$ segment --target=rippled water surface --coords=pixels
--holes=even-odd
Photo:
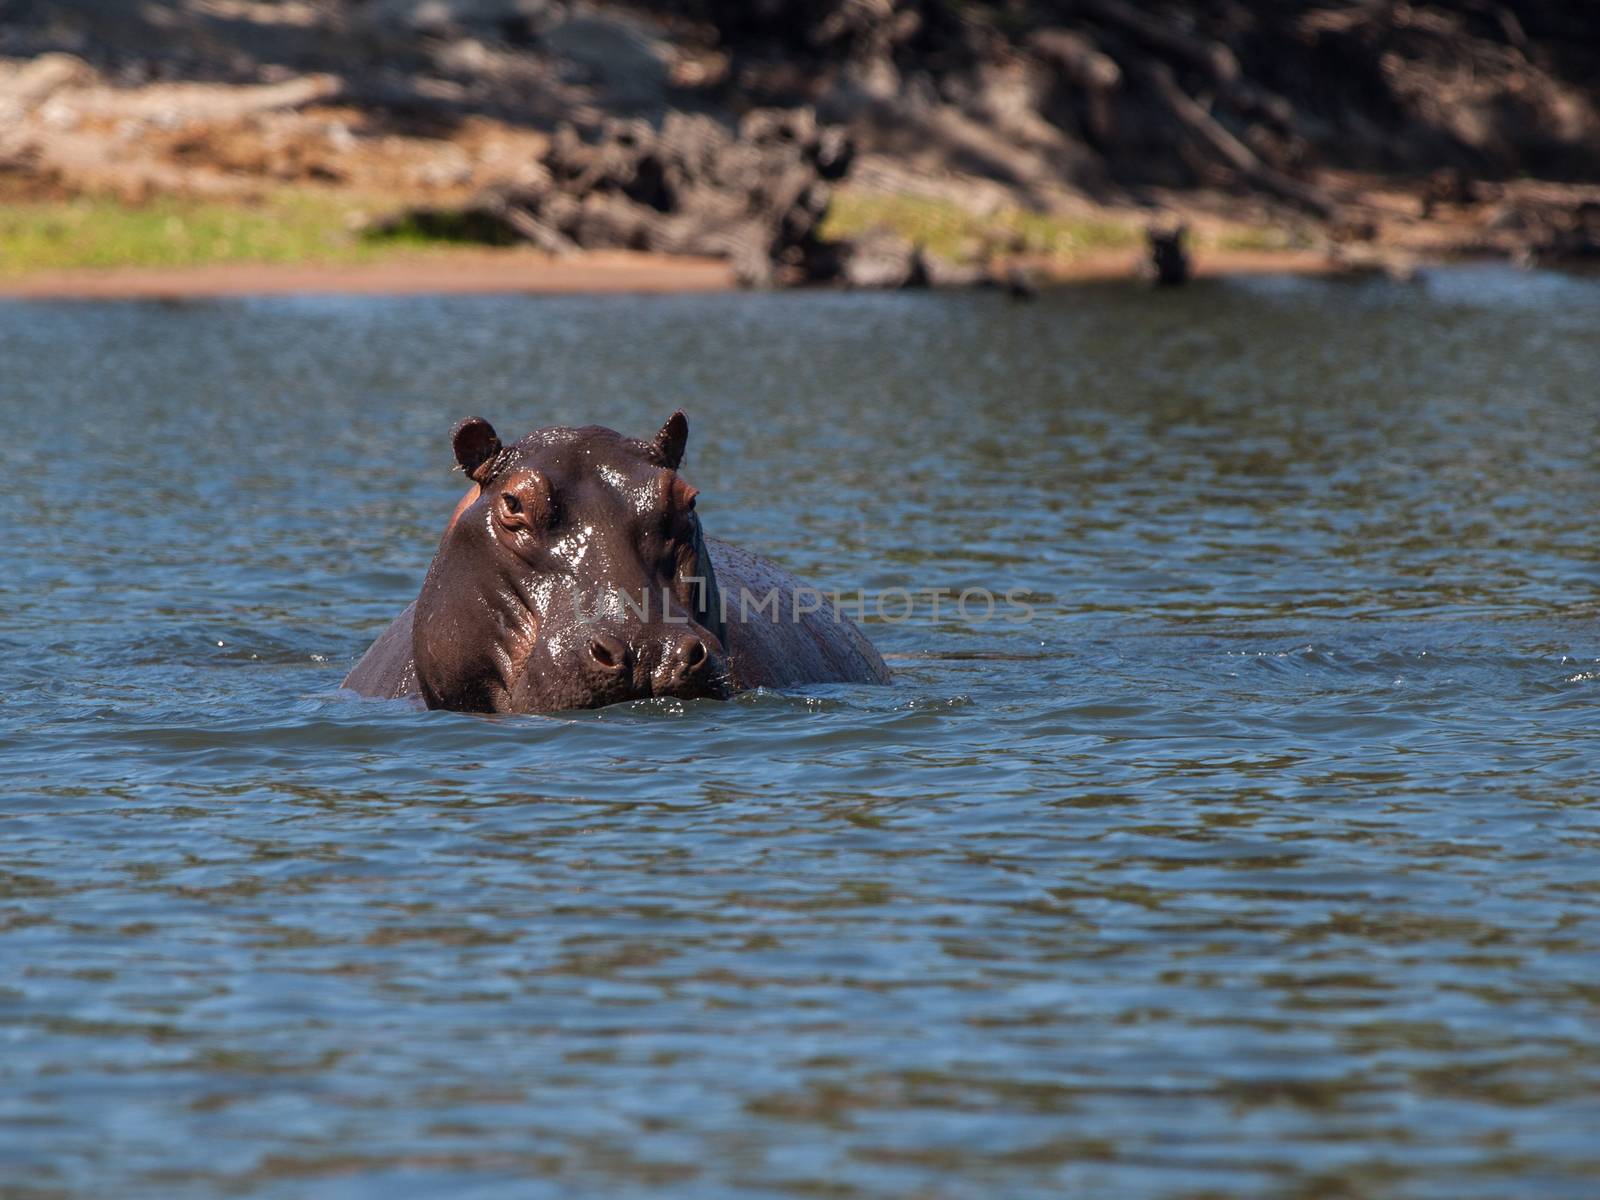
[[[638,298],[283,299],[198,305],[0,305],[0,1196],[11,1197],[518,1197],[1575,1196],[1600,1193],[1600,348],[1600,281],[1465,269],[1414,286],[1283,280],[1062,292],[1025,307],[988,295],[801,295]],[[945,606],[869,626],[898,683],[511,720],[426,712],[339,693],[341,674],[415,590],[456,495],[447,430],[471,412],[516,435],[538,424],[597,422],[646,435],[679,405],[692,416],[689,466],[706,526],[833,588],[1021,588],[1033,620],[963,621]]]

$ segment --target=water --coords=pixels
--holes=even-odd
[[[11,1197],[494,1197],[1593,1196],[1600,1187],[1600,782],[1600,429],[1595,391],[1600,280],[1463,269],[1415,286],[1284,280],[1202,285],[1177,295],[1097,287],[1017,307],[991,295],[802,295],[645,298],[282,299],[195,305],[0,305],[0,1179]],[[342,672],[414,592],[454,498],[448,427],[477,412],[513,436],[537,424],[593,421],[647,435],[678,405],[692,415],[689,467],[707,526],[833,588],[1019,588],[1034,619],[873,621],[899,683],[510,720],[420,712],[338,693]]]

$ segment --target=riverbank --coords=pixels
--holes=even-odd
[[[548,5],[534,18],[517,5],[160,4],[117,16],[107,7],[41,0],[0,30],[0,287],[14,293],[228,293],[244,290],[563,290],[672,286],[684,268],[601,267],[595,259],[461,259],[461,272],[443,264],[466,242],[723,255],[753,284],[834,280],[889,285],[911,278],[913,255],[938,279],[1026,270],[1042,280],[1120,273],[1141,255],[1147,226],[1186,222],[1201,270],[1335,266],[1403,274],[1412,263],[1486,254],[1547,263],[1600,257],[1599,117],[1590,22],[1542,4],[1516,20],[1489,20],[1466,2],[1308,13],[1088,2],[1064,16],[1052,6],[820,4],[738,15],[743,6]]]
[[[586,251],[556,256],[525,245],[493,247],[405,230],[377,235],[372,220],[392,198],[366,190],[281,185],[238,196],[179,193],[130,198],[102,190],[21,190],[14,179],[9,189],[0,180],[0,298],[177,300],[248,295],[693,292],[736,288],[735,272],[726,260],[626,251]],[[1069,212],[1041,213],[999,204],[980,215],[946,199],[847,187],[840,191],[828,220],[829,235],[845,238],[886,232],[969,274],[975,266],[998,278],[1019,269],[1037,285],[1134,278],[1144,269],[1147,214],[1122,207],[1079,204]],[[1223,208],[1179,203],[1167,210],[1188,222],[1196,276],[1271,273],[1323,273],[1350,265],[1329,252],[1328,242],[1306,227],[1230,217]]]
[[[734,270],[726,260],[599,249],[554,256],[525,245],[494,247],[404,228],[377,233],[378,217],[393,210],[398,197],[369,188],[259,184],[237,195],[202,191],[191,178],[185,191],[140,195],[0,174],[0,297],[46,299],[173,299],[303,293],[380,294],[689,292],[737,287]],[[1296,219],[1213,193],[1163,196],[1158,210],[1077,201],[1056,211],[1035,211],[997,199],[980,210],[917,180],[897,192],[872,177],[839,188],[823,230],[843,240],[888,233],[905,245],[920,246],[952,275],[1004,277],[1021,270],[1036,286],[1133,278],[1145,270],[1146,230],[1152,222],[1185,222],[1197,277],[1270,273],[1379,272],[1403,277],[1419,265],[1487,257],[1533,262],[1523,230],[1508,214],[1600,201],[1600,188],[1524,181],[1487,190],[1476,204],[1429,202],[1412,187],[1351,175],[1338,181],[1368,215],[1367,229],[1346,230]]]
[[[136,266],[58,269],[0,278],[0,299],[175,301],[279,295],[538,294],[650,294],[731,291],[737,287],[731,268],[723,261],[621,252],[590,252],[559,258],[528,249],[485,250],[454,248],[397,256],[379,262],[241,263],[159,267]],[[1195,278],[1272,274],[1319,274],[1343,269],[1323,253],[1307,250],[1217,250],[1196,255]],[[1040,265],[1032,275],[1040,285],[1105,282],[1139,277],[1140,257],[1128,251],[1098,251],[1070,261]]]

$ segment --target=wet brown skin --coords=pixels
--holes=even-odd
[[[825,682],[887,683],[890,671],[860,630],[779,566],[735,546],[704,536],[695,507],[696,490],[679,475],[688,425],[681,411],[671,417],[652,441],[634,440],[602,427],[541,429],[505,448],[487,421],[469,417],[451,434],[457,461],[474,482],[453,513],[417,599],[397,617],[350,672],[343,685],[366,696],[419,699],[429,707],[478,712],[543,712],[593,707],[653,696],[725,698],[745,689]]]

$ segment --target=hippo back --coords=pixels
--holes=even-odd
[[[421,697],[413,651],[413,618],[416,605],[414,600],[391,623],[357,663],[344,680],[341,686],[368,697],[386,699]]]
[[[822,682],[889,683],[891,674],[876,650],[856,626],[824,599],[818,611],[811,611],[818,594],[775,563],[735,545],[708,537],[707,542],[721,596],[730,673],[741,688],[783,687]]]

